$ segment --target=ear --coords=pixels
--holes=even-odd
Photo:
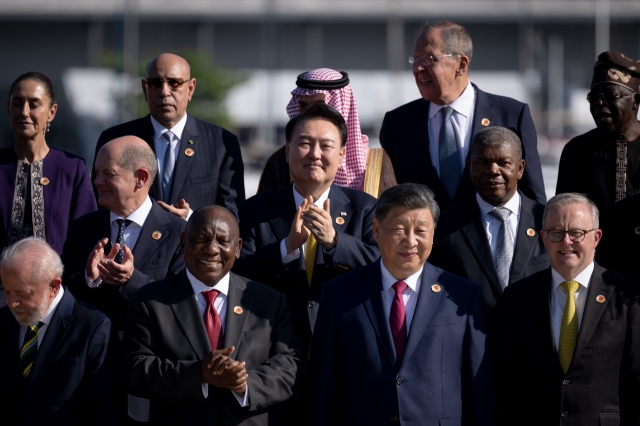
[[[191,101],[192,99],[192,97],[195,91],[196,85],[196,79],[194,78],[192,78],[190,82],[188,84],[188,100]]]
[[[288,142],[286,142],[285,147],[285,154],[286,162],[289,163],[290,163],[289,157],[290,151],[290,143]]]
[[[378,241],[379,232],[380,224],[377,218],[375,217],[374,216],[372,224],[373,226],[373,236],[376,241]]]
[[[238,242],[236,246],[235,260],[239,258],[242,246],[242,239],[240,238],[238,238]]]
[[[594,231],[594,249],[598,245],[601,239],[602,235],[602,230],[598,229]]]
[[[525,160],[523,159],[521,160],[520,161],[518,167],[517,179],[519,180],[522,178],[525,168]]]
[[[57,103],[53,103],[50,108],[49,110],[48,117],[48,122],[52,122],[55,117],[57,112],[58,106],[58,104]]]
[[[144,187],[149,180],[150,175],[148,171],[143,168],[139,168],[141,169],[136,170],[135,174],[136,180],[136,188],[140,189]]]
[[[470,62],[468,57],[464,55],[460,55],[459,59],[458,68],[456,74],[459,75],[463,75],[467,73],[468,73],[469,66]]]
[[[144,79],[142,79],[141,82],[143,92],[145,101],[147,101],[147,88],[146,83]]]

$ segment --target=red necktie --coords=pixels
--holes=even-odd
[[[219,293],[217,290],[210,290],[201,293],[205,299],[207,303],[204,314],[204,323],[210,342],[212,350],[223,349],[224,341],[221,320],[214,306],[214,302]]]
[[[402,298],[402,294],[407,287],[406,283],[402,281],[398,281],[393,286],[395,293],[390,312],[389,322],[392,336],[396,352],[396,358],[399,363],[401,361],[405,349],[407,338],[407,331],[405,311],[405,306]]]

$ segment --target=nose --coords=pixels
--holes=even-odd
[[[21,114],[23,117],[27,117],[29,114],[29,106],[28,102],[25,102],[23,105],[22,109]]]
[[[166,97],[170,95],[171,91],[171,89],[167,81],[163,80],[162,82],[161,93],[164,97]]]
[[[320,144],[316,143],[315,143],[311,145],[309,153],[309,156],[314,159],[319,159],[321,156],[321,149]]]
[[[103,184],[103,179],[101,174],[97,173],[96,172],[96,176],[93,182],[94,184],[94,186],[98,186],[102,184]]]
[[[493,162],[491,163],[490,164],[488,170],[487,169],[488,173],[495,175],[499,174],[499,168],[497,163]]]
[[[217,241],[214,239],[210,239],[212,240],[208,240],[204,245],[203,248],[206,253],[212,254],[216,254],[220,252],[220,248]]]
[[[10,308],[14,309],[19,306],[19,299],[16,297],[10,294],[7,294],[6,296],[6,300],[7,304]]]
[[[405,233],[405,237],[403,240],[403,244],[408,247],[411,248],[415,247],[417,245],[417,241],[416,236],[414,232],[410,230],[411,231],[409,231]]]

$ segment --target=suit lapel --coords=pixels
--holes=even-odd
[[[246,283],[233,273],[230,273],[229,288],[227,298],[226,314],[224,338],[225,349],[234,345],[235,350],[231,357],[235,359],[240,347],[247,319],[251,310],[252,301],[250,293],[246,292]],[[235,309],[236,305],[242,308],[241,314],[236,314]]]
[[[492,113],[493,105],[487,95],[474,84],[472,84],[476,94],[476,102],[474,112],[473,124],[472,131],[472,136],[474,135],[483,128],[488,126],[482,126],[482,119],[489,119],[489,126],[493,121],[493,117]]]
[[[382,277],[380,267],[380,259],[366,267],[370,273],[368,278],[362,280],[360,284],[366,310],[373,327],[389,360],[392,365],[396,365],[396,354],[384,305],[384,294],[382,288]]]
[[[521,194],[521,202],[520,215],[516,242],[509,281],[510,284],[516,282],[522,278],[537,242],[538,234],[533,237],[527,235],[527,229],[536,229],[535,219],[533,215],[533,201]]]
[[[182,188],[189,171],[193,166],[195,160],[195,156],[204,154],[202,147],[197,146],[199,141],[195,120],[187,113],[187,121],[182,135],[174,169],[170,194],[170,201],[172,205],[180,200],[179,194],[183,193]],[[193,156],[187,156],[185,152],[187,148],[191,148],[194,152]],[[194,144],[189,144],[190,139]]]
[[[137,241],[132,253],[134,257],[135,268],[139,268],[143,266],[154,252],[159,249],[165,239],[169,237],[170,231],[169,227],[170,221],[160,206],[152,200],[152,207],[144,223]],[[159,239],[155,239],[151,236],[158,230],[161,234]]]
[[[171,308],[174,313],[177,320],[198,359],[204,359],[211,350],[210,344],[204,324],[194,293],[184,269],[180,274],[176,285],[170,286],[171,296]]]

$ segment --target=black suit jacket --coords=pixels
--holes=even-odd
[[[149,194],[152,198],[174,204],[183,198],[189,203],[191,209],[195,211],[199,207],[216,204],[226,207],[237,213],[238,205],[245,199],[244,182],[244,167],[237,137],[223,128],[197,119],[187,113],[187,121],[182,136],[174,169],[169,200],[164,200],[161,184],[162,176],[156,176]],[[102,146],[113,139],[128,135],[136,136],[146,141],[155,153],[154,132],[149,114],[148,116],[115,126],[104,131],[96,144],[96,155]],[[186,156],[185,151],[190,148],[195,152],[192,156]],[[92,170],[92,180],[95,180],[95,170]]]
[[[453,200],[448,195],[436,171],[429,147],[428,114],[429,102],[422,99],[418,99],[389,112],[385,116],[380,133],[380,142],[392,161],[397,183],[418,183],[426,185],[434,192],[436,200],[442,209],[464,200],[477,192],[465,167],[456,193]],[[537,149],[537,134],[527,105],[510,98],[486,93],[473,85],[476,92],[476,101],[473,120],[472,136],[484,127],[480,124],[484,118],[489,120],[491,126],[500,126],[508,128],[517,134],[522,142],[523,157],[526,161],[525,173],[519,183],[519,187],[525,195],[542,203],[546,203],[546,198],[540,161]]]
[[[466,278],[482,287],[485,311],[489,312],[501,297],[503,292],[497,273],[495,265],[482,220],[479,207],[475,195],[442,213],[436,228],[433,248],[429,262],[445,270]],[[542,218],[544,206],[521,194],[521,211],[509,282],[511,284],[534,273],[550,267],[549,258],[538,231],[542,228]],[[526,234],[532,228],[535,232],[534,237]]]
[[[332,185],[329,194],[331,214],[334,228],[338,235],[337,244],[331,254],[324,253],[321,246],[317,251],[311,286],[307,280],[304,255],[284,266],[280,251],[280,242],[289,235],[297,207],[294,199],[292,185],[285,188],[256,195],[242,204],[240,211],[240,231],[243,242],[241,256],[234,265],[234,272],[262,282],[285,294],[291,310],[294,326],[304,354],[308,349],[324,283],[350,270],[355,269],[371,262],[379,257],[377,243],[373,237],[372,222],[376,200],[366,193]],[[339,217],[344,219],[344,225],[338,225],[334,220]]]
[[[88,256],[100,239],[111,238],[109,210],[105,209],[83,216],[72,223],[63,251],[62,259],[65,266],[65,282],[78,299],[97,307],[108,315],[113,322],[115,332],[123,330],[130,296],[141,287],[151,282],[176,274],[184,268],[184,261],[180,244],[180,234],[184,231],[186,224],[184,220],[165,211],[152,200],[152,207],[146,219],[132,253],[134,257],[134,273],[121,291],[118,286],[104,284],[98,288],[89,288],[85,280],[85,272]],[[157,240],[152,237],[155,231],[159,231],[162,236]],[[104,249],[106,255],[111,249],[111,240]]]
[[[201,362],[211,350],[203,319],[186,272],[146,286],[132,296],[125,334],[125,356],[123,362],[123,377],[130,393],[151,400],[150,421],[158,424],[275,425],[280,424],[277,407],[272,406],[287,399],[299,388],[307,363],[301,359],[288,308],[284,296],[263,285],[231,273],[230,277],[224,337],[224,346],[237,348],[230,358],[246,361],[250,406],[242,408],[230,390],[209,386],[207,399],[203,395],[201,369]],[[242,307],[242,313],[236,314],[236,306]]]
[[[507,288],[501,301],[505,327],[504,366],[509,389],[503,410],[506,414],[505,424],[538,425],[560,424],[569,426],[632,425],[640,423],[640,318],[640,283],[603,268],[596,264],[588,289],[588,294],[573,359],[566,376],[560,365],[553,335],[550,310],[551,268],[543,270]],[[605,297],[605,303],[598,303],[595,298],[600,295]]]
[[[36,356],[31,372],[25,382],[21,377],[19,365],[19,324],[6,306],[0,310],[0,363],[3,378],[0,382],[0,408],[3,417],[2,424],[7,426],[20,425],[119,425],[120,421],[115,414],[111,381],[109,340],[111,323],[104,314],[75,300],[69,291],[65,292],[52,317]]]

